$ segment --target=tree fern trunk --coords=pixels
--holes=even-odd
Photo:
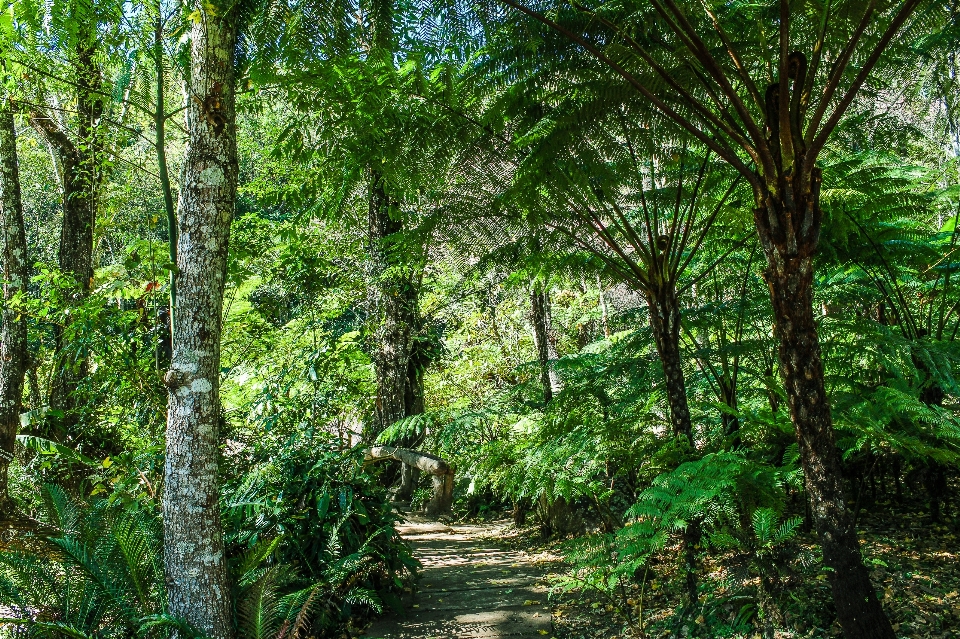
[[[9,303],[17,294],[26,289],[30,272],[22,206],[15,130],[13,112],[8,101],[0,96],[0,191],[0,224],[3,241],[3,290],[2,333],[0,337],[0,518],[12,515],[12,507],[8,491],[8,467],[13,457],[23,393],[24,379],[28,364],[26,316],[15,309],[11,309]]]
[[[895,635],[876,595],[860,553],[858,540],[846,510],[839,454],[835,444],[831,413],[824,385],[824,374],[813,310],[813,275],[812,248],[801,246],[794,251],[782,251],[782,244],[770,235],[764,236],[764,226],[758,224],[768,261],[765,277],[768,284],[775,318],[775,332],[779,345],[779,360],[791,417],[799,444],[806,489],[814,525],[821,543],[825,565],[830,569],[829,576],[838,617],[847,639],[894,639]],[[756,216],[766,215],[766,211],[758,211]]]
[[[187,124],[189,135],[179,213],[179,248],[177,256],[179,307],[174,319],[172,364],[165,378],[169,393],[163,509],[165,570],[170,613],[182,618],[214,639],[230,639],[233,635],[230,608],[230,595],[220,514],[218,481],[220,404],[219,391],[221,318],[230,227],[234,212],[238,174],[236,138],[234,53],[238,36],[230,14],[215,14],[204,6],[202,18],[193,26]]]
[[[665,387],[670,411],[670,419],[674,434],[684,438],[693,446],[693,434],[687,398],[680,346],[681,315],[675,288],[667,282],[661,286],[647,292],[651,328],[664,374]]]

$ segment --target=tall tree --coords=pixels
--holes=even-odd
[[[192,19],[186,123],[189,134],[180,198],[177,256],[179,307],[174,319],[172,363],[165,379],[169,394],[163,505],[165,570],[170,611],[215,639],[230,639],[233,635],[230,607],[230,596],[219,502],[218,472],[221,407],[219,396],[221,320],[230,228],[235,209],[238,175],[235,99],[235,56],[238,43],[237,10],[234,4],[204,2],[197,7]]]
[[[3,288],[2,332],[0,336],[0,519],[11,516],[13,511],[8,491],[8,466],[13,457],[23,392],[24,379],[28,364],[26,315],[10,303],[27,287],[30,270],[22,206],[13,103],[4,97],[0,97],[0,188],[0,230],[2,234]]]
[[[398,421],[424,412],[422,381],[422,364],[417,361],[418,330],[420,322],[419,309],[419,293],[422,265],[402,250],[403,226],[398,202],[388,196],[383,173],[371,168],[367,240],[370,265],[367,298],[377,395],[375,405],[376,431],[381,432]],[[418,477],[417,468],[401,462],[401,481],[396,496],[401,501],[410,500]],[[405,438],[396,442],[405,448],[418,443],[414,438]]]
[[[102,75],[99,62],[97,19],[93,12],[82,5],[74,8],[76,27],[73,32],[73,50],[69,52],[72,68],[75,73],[76,135],[71,135],[63,124],[53,116],[50,107],[35,105],[30,112],[30,122],[47,143],[56,159],[60,176],[63,215],[58,260],[60,270],[75,280],[77,302],[89,294],[93,273],[94,232],[100,190],[104,173],[102,169],[104,97]],[[62,437],[74,431],[79,419],[78,410],[81,403],[77,394],[87,374],[87,358],[66,344],[67,327],[58,325],[55,329],[55,369],[50,390],[50,407],[62,413],[56,428],[56,436]]]
[[[393,159],[384,155],[384,150],[376,140],[371,140],[371,163],[367,172],[369,193],[367,240],[370,263],[367,300],[371,329],[371,347],[376,379],[376,431],[381,432],[398,421],[424,412],[422,380],[423,369],[428,360],[423,359],[418,352],[421,323],[419,303],[423,266],[422,251],[408,249],[404,240],[404,220],[401,205],[385,175]],[[390,0],[374,0],[368,5],[369,43],[367,62],[376,74],[395,75],[394,61],[397,51],[395,7]],[[395,497],[402,501],[411,499],[420,472],[414,467],[402,462],[400,483]],[[417,437],[411,436],[397,441],[400,446],[414,446],[419,443]]]
[[[813,257],[818,244],[823,216],[820,204],[821,169],[816,165],[819,154],[887,49],[924,0],[882,3],[843,0],[814,7],[782,0],[773,8],[732,4],[654,0],[638,8],[615,5],[557,7],[551,2],[531,6],[515,0],[500,1],[553,30],[635,91],[661,115],[705,145],[737,170],[754,190],[754,221],[767,261],[765,276],[773,306],[781,372],[799,445],[807,493],[823,553],[841,626],[847,639],[892,639],[896,636],[878,600],[861,557],[857,537],[847,512],[813,309]]]

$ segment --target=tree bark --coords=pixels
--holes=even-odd
[[[201,18],[192,29],[191,62],[186,119],[189,134],[179,216],[179,248],[177,256],[179,305],[174,321],[172,363],[165,379],[169,392],[163,508],[165,571],[170,612],[216,639],[233,638],[229,586],[220,513],[218,478],[220,401],[219,392],[221,319],[230,227],[234,212],[238,175],[235,105],[235,52],[238,36],[230,11],[216,15],[203,4]]]
[[[786,251],[766,223],[767,210],[757,209],[756,216],[768,263],[765,274],[775,317],[775,334],[779,343],[780,368],[787,396],[789,410],[798,440],[811,514],[821,545],[839,621],[847,639],[894,639],[895,635],[876,595],[860,553],[858,541],[845,505],[839,454],[835,445],[831,413],[824,385],[824,374],[813,310],[813,263],[810,243]],[[819,212],[819,203],[811,202],[811,206]],[[782,214],[775,210],[776,219],[782,219]]]
[[[404,227],[398,215],[398,204],[388,196],[383,177],[378,171],[371,170],[368,216],[368,239],[370,262],[368,301],[372,339],[372,355],[377,385],[375,428],[377,435],[399,420],[424,413],[423,374],[431,359],[419,345],[418,338],[421,322],[419,314],[419,282],[421,269],[416,264],[400,256],[396,242]],[[395,496],[398,501],[410,501],[419,478],[419,471],[407,464],[402,464],[399,488]],[[418,446],[422,437],[404,437],[396,443],[403,447]]]
[[[28,286],[30,271],[22,206],[14,116],[10,102],[0,96],[0,200],[0,212],[3,242],[3,290],[2,333],[0,337],[0,518],[12,516],[13,508],[8,490],[8,467],[13,458],[23,394],[24,380],[29,361],[27,346],[27,325],[25,316],[11,306],[11,301]]]
[[[89,31],[90,25],[81,25],[76,56],[77,80],[77,135],[74,141],[53,117],[36,108],[30,115],[31,124],[47,142],[59,162],[61,173],[63,217],[57,263],[61,272],[73,278],[78,286],[73,302],[80,303],[88,296],[93,276],[94,232],[99,191],[103,174],[101,167],[103,99],[101,74],[96,59],[96,39]],[[62,414],[52,435],[56,440],[74,434],[80,419],[78,412],[83,403],[77,395],[88,372],[88,359],[65,347],[69,325],[54,327],[56,365],[51,383],[49,406]]]
[[[399,274],[404,270],[397,257],[393,242],[403,226],[395,214],[396,203],[388,197],[382,175],[376,171],[370,171],[370,195],[368,213],[368,250],[370,258],[370,281],[367,294],[372,336],[372,355],[377,381],[376,416],[376,432],[381,432],[394,423],[408,416],[406,401],[412,340],[412,323],[415,312],[410,303],[417,298],[408,288],[411,284],[408,278]]]
[[[681,315],[675,287],[665,281],[662,286],[650,288],[646,293],[649,309],[650,323],[659,357],[663,368],[665,386],[670,412],[670,417],[674,435],[684,437],[692,447],[694,443],[680,348]]]

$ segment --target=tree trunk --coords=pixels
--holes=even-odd
[[[163,198],[168,236],[168,252],[171,265],[176,264],[177,248],[177,224],[167,160],[165,144],[165,86],[166,82],[163,43],[163,19],[158,13],[154,35],[154,48],[156,79],[156,107],[154,118],[158,173]],[[171,268],[169,276],[169,306],[167,321],[172,331],[172,319],[176,312],[176,291],[177,277],[175,268]]]
[[[398,216],[398,203],[389,198],[383,178],[379,172],[370,170],[370,196],[368,214],[368,239],[370,262],[368,301],[372,338],[372,353],[377,385],[375,434],[379,434],[399,420],[424,413],[423,372],[430,362],[430,355],[419,345],[418,336],[421,322],[419,315],[419,284],[421,268],[412,261],[400,256],[396,242],[404,227]],[[395,499],[406,502],[411,499],[419,478],[419,471],[404,463]],[[407,448],[419,445],[423,437],[400,438],[396,443]]]
[[[684,437],[692,447],[694,443],[691,421],[687,398],[680,348],[681,315],[675,287],[665,282],[663,286],[647,291],[647,297],[651,327],[659,357],[663,367],[666,392],[670,411],[670,417],[674,435]]]
[[[24,377],[28,367],[27,326],[25,315],[10,306],[11,300],[19,293],[26,290],[30,272],[21,197],[16,139],[13,111],[8,100],[0,97],[0,157],[0,212],[3,242],[3,290],[2,333],[0,337],[0,519],[12,515],[13,509],[8,490],[8,467],[13,458],[23,394]]]
[[[732,376],[725,370],[718,380],[718,385],[720,389],[720,399],[723,404],[734,411],[738,410],[738,403],[737,388]],[[740,424],[738,416],[727,411],[723,410],[721,417],[725,436],[729,439],[731,449],[738,449],[742,444],[740,433]]]
[[[102,178],[101,161],[103,101],[101,75],[96,60],[96,38],[88,32],[90,25],[81,25],[76,59],[77,75],[77,138],[72,140],[53,117],[37,109],[31,113],[30,122],[46,141],[59,161],[61,173],[63,217],[57,263],[61,272],[73,278],[78,286],[73,302],[80,303],[88,296],[93,276],[93,250],[97,203]],[[67,347],[69,325],[54,327],[55,368],[51,383],[49,406],[62,414],[51,436],[58,440],[75,434],[80,417],[78,412],[83,403],[77,394],[88,373],[88,359]]]
[[[597,276],[597,283],[599,291],[599,302],[601,310],[601,323],[605,339],[606,338],[610,338],[612,333],[609,324],[609,311],[605,293],[599,273]]]
[[[802,53],[790,53],[790,76],[781,75],[778,82],[768,86],[766,124],[770,154],[754,187],[755,202],[754,221],[767,263],[764,275],[769,291],[774,317],[774,332],[778,342],[778,356],[790,414],[798,442],[809,508],[820,542],[831,585],[837,615],[846,639],[895,639],[895,633],[882,608],[862,560],[852,518],[847,514],[842,482],[840,457],[836,448],[830,408],[824,385],[824,373],[813,309],[813,258],[818,246],[823,217],[820,201],[822,171],[814,165],[806,165],[806,141],[801,133],[801,92],[806,72],[806,59]],[[791,79],[794,89],[787,93]]]
[[[230,227],[235,207],[238,172],[236,139],[234,54],[238,36],[229,11],[224,18],[204,8],[201,20],[192,28],[191,67],[188,92],[187,127],[189,135],[179,218],[179,248],[177,257],[179,305],[174,321],[172,365],[165,378],[169,393],[163,509],[165,570],[170,614],[181,618],[214,639],[230,639],[233,635],[230,607],[230,594],[220,514],[218,481],[220,400],[219,395],[221,317]]]
[[[387,195],[382,175],[376,171],[370,171],[370,196],[368,214],[368,238],[370,262],[370,280],[367,297],[372,337],[372,356],[377,382],[376,415],[376,433],[380,432],[408,415],[406,404],[409,362],[411,349],[411,328],[412,311],[409,307],[410,293],[407,289],[409,279],[398,274],[402,267],[396,256],[397,249],[391,242],[402,229],[401,223],[392,212],[397,206]]]
[[[530,287],[531,309],[531,319],[533,326],[533,336],[538,359],[544,400],[545,404],[549,403],[555,394],[561,392],[563,384],[555,370],[553,362],[559,357],[552,336],[552,326],[549,295],[548,290],[535,281]]]
[[[831,414],[824,386],[824,373],[813,311],[813,267],[811,251],[787,257],[768,241],[764,242],[768,258],[768,267],[765,273],[775,317],[775,333],[779,343],[779,359],[791,416],[799,444],[806,489],[814,525],[821,543],[839,621],[847,639],[894,639],[895,635],[876,595],[860,553],[858,540],[845,507],[839,454],[835,445]]]

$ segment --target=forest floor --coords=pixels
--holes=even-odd
[[[466,525],[431,522],[413,517],[398,528],[425,567],[406,616],[383,617],[367,629],[364,639],[495,639],[500,637],[572,639],[617,639],[625,636],[625,618],[597,593],[576,591],[549,596],[550,586],[568,568],[562,560],[562,542],[543,542],[533,528],[517,530],[508,520]],[[959,517],[944,525],[932,524],[920,503],[896,506],[887,501],[861,513],[860,530],[865,560],[899,637],[915,639],[960,638],[960,555],[958,551]],[[644,616],[648,623],[644,636],[650,639],[665,637],[723,637],[751,639],[758,637],[755,613],[742,618],[752,599],[749,586],[746,591],[732,589],[724,577],[729,568],[721,557],[705,562],[702,598],[694,619],[677,625],[674,614],[680,601],[676,572],[662,565],[647,597]],[[785,625],[776,632],[777,639],[836,637],[841,634],[831,612],[829,587],[819,566],[813,565],[789,578],[784,594]],[[812,553],[817,551],[814,535],[804,535],[796,541]]]
[[[551,609],[547,602],[548,588],[546,582],[547,570],[560,559],[549,552],[531,553],[504,547],[496,541],[508,527],[508,520],[474,525],[444,524],[408,516],[407,521],[398,526],[399,533],[412,544],[415,555],[423,564],[419,586],[405,616],[394,615],[378,619],[364,634],[370,639],[482,639],[551,637],[553,628]]]

